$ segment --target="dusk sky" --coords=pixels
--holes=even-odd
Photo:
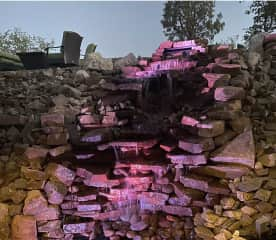
[[[60,45],[63,31],[68,30],[75,31],[81,34],[84,38],[82,45],[82,53],[84,53],[87,45],[92,42],[98,45],[97,51],[106,57],[110,57],[123,56],[131,52],[137,55],[148,56],[152,53],[165,38],[160,21],[162,17],[164,2],[130,2],[0,2],[0,32],[17,27],[23,31],[43,37],[47,40],[55,39],[55,45]],[[240,42],[244,33],[244,29],[252,24],[252,18],[244,13],[251,3],[247,1],[241,3],[233,1],[218,1],[216,4],[216,12],[222,12],[226,26],[222,32],[216,36],[215,41],[221,41],[226,40],[239,34]]]

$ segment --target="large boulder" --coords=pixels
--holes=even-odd
[[[137,65],[138,61],[137,59],[133,53],[130,53],[124,57],[119,59],[114,62],[114,69],[120,70],[122,67],[127,66],[132,66]]]
[[[106,58],[102,57],[100,53],[92,53],[88,54],[86,59],[85,60],[85,64],[84,64],[86,69],[93,70],[110,71],[114,70],[113,69],[113,63],[111,58]]]

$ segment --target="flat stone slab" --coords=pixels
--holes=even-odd
[[[194,207],[188,207],[178,206],[168,205],[164,205],[166,206],[162,206],[162,211],[166,212],[164,213],[180,216],[192,216],[196,213],[198,209]]]
[[[63,229],[64,233],[70,233],[74,234],[81,233],[87,233],[94,231],[95,222],[87,222],[83,223],[79,223],[65,224],[63,225]]]
[[[261,188],[262,185],[264,180],[261,178],[254,178],[238,183],[237,187],[240,191],[245,192],[251,192],[256,191]]]
[[[207,121],[200,123],[197,124],[196,127],[198,131],[198,135],[202,137],[215,137],[220,135],[224,133],[225,128],[225,124],[224,121],[220,120],[216,120],[218,121]]]
[[[56,113],[52,113],[54,114],[43,114],[41,117],[41,126],[45,127],[46,126],[64,126],[64,115]]]
[[[207,164],[207,159],[205,155],[203,154],[194,155],[184,154],[176,154],[170,153],[166,155],[171,161],[173,164],[182,165],[196,165]]]
[[[224,184],[219,183],[215,178],[212,178],[204,176],[189,174],[190,175],[180,176],[180,181],[185,187],[199,190],[205,192],[217,194],[222,194],[226,195],[230,193],[228,186]]]
[[[241,66],[238,64],[215,64],[213,68],[213,69],[215,73],[226,74],[230,74],[232,76],[236,76],[241,73]]]
[[[241,99],[243,99],[245,96],[245,92],[243,88],[230,86],[225,86],[227,87],[219,87],[215,89],[214,97],[216,101],[220,101],[224,102],[232,100]]]
[[[201,191],[195,189],[189,188],[184,187],[183,184],[179,183],[173,183],[174,191],[177,197],[178,197],[184,200],[184,199],[186,200],[185,202],[189,203],[194,200],[200,200],[204,199],[205,195],[205,193]]]
[[[215,162],[234,163],[241,164],[247,166],[251,168],[254,168],[255,162],[255,148],[252,130],[249,130],[239,135],[230,142],[223,147],[218,150],[211,158],[211,160]]]
[[[220,165],[210,166],[201,166],[193,167],[189,170],[192,172],[196,174],[211,176],[224,179],[226,178],[228,179],[232,179],[240,177],[249,173],[250,169],[244,166],[230,165],[226,165],[218,164]]]
[[[194,138],[189,137],[181,140],[179,140],[178,147],[188,152],[195,154],[201,153],[205,151],[209,151],[214,149],[215,147],[214,142],[212,138],[198,138],[194,137]]]

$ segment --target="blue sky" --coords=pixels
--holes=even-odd
[[[98,45],[97,51],[101,52],[103,56],[110,57],[123,56],[132,51],[135,55],[148,56],[156,49],[161,41],[165,40],[160,21],[161,19],[164,2],[130,2],[0,2],[0,32],[17,27],[28,33],[41,36],[48,40],[54,39],[57,46],[61,42],[63,30],[68,30],[75,31],[81,34],[84,38],[82,45],[82,52],[84,52],[87,45],[92,42]],[[241,40],[245,28],[252,24],[252,18],[244,13],[251,3],[247,1],[241,3],[233,1],[218,1],[216,4],[216,12],[222,12],[226,25],[224,30],[216,36],[215,41],[227,40],[227,38],[239,35]]]

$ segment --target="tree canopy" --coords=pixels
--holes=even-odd
[[[215,35],[223,29],[225,24],[222,20],[222,14],[220,13],[215,16],[215,1],[169,1],[165,3],[163,11],[163,17],[161,21],[164,31],[165,36],[170,40],[186,40],[200,38],[205,38],[209,40],[213,40]]]
[[[11,53],[14,53],[24,51],[28,51],[32,49],[42,50],[46,48],[47,47],[52,46],[54,45],[54,41],[48,42],[43,38],[39,36],[34,36],[20,30],[22,29],[18,28],[15,28],[13,29],[9,29],[2,33],[0,33],[0,51]]]
[[[253,25],[248,28],[244,36],[244,40],[249,40],[252,35],[262,32],[273,32],[276,28],[276,2],[274,1],[253,1],[249,8],[250,9],[246,11],[246,14],[251,15],[252,13],[253,17]]]

